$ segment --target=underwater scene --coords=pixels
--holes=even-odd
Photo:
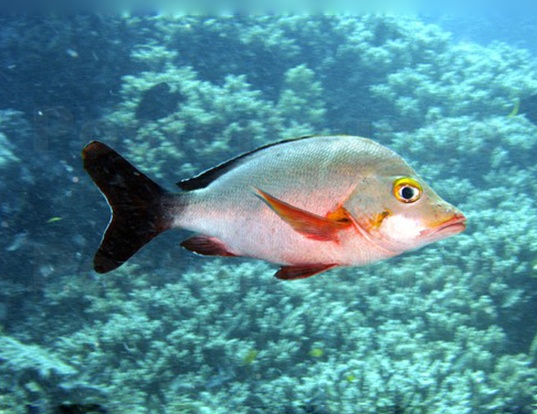
[[[0,16],[0,226],[0,414],[88,413],[129,414],[442,414],[537,413],[537,22],[535,18],[487,20],[393,15],[126,15]],[[417,223],[427,223],[440,212],[422,209],[410,219],[397,214],[428,202],[456,218],[442,219],[448,228],[422,242],[410,241],[397,251],[387,247],[366,255],[367,266],[355,259],[327,262],[326,246],[344,246],[352,229],[361,229],[360,246],[393,236],[407,237]],[[394,151],[389,159],[359,149],[359,161],[333,169],[314,157],[335,139],[311,138],[277,144],[220,165],[238,155],[285,139],[337,135],[338,142],[363,142]],[[146,197],[145,205],[160,210],[144,214],[130,206],[139,199],[113,196],[122,183],[141,180],[163,192],[162,204]],[[107,244],[119,255],[95,256],[110,218],[110,208],[92,179],[102,188],[112,187],[111,206],[133,215]],[[367,187],[344,186],[350,167],[368,171]],[[215,187],[224,189],[211,195],[213,211],[204,202],[182,202],[191,194],[205,194]],[[383,179],[397,166],[408,173],[383,192]],[[300,187],[304,204],[287,199],[278,189]],[[333,209],[322,206],[341,187],[353,203],[336,200]],[[191,205],[208,211],[191,213],[199,223],[190,228],[183,214]],[[240,210],[255,201],[259,217]],[[221,183],[234,178],[234,199]],[[327,180],[311,183],[325,171],[335,171]],[[223,229],[229,229],[228,240],[214,239]],[[264,227],[271,240],[251,231]],[[223,214],[237,207],[233,223]],[[389,199],[394,208],[374,210]],[[266,167],[267,153],[278,168]]]

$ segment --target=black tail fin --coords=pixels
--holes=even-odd
[[[112,217],[94,259],[94,269],[100,273],[106,273],[119,267],[147,243],[162,232],[170,228],[172,224],[169,207],[173,196],[138,170],[115,151],[101,142],[92,141],[82,150],[82,156],[85,169],[106,198],[112,211]]]

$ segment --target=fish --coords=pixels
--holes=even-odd
[[[312,348],[308,353],[309,356],[315,358],[320,358],[324,356],[325,354],[325,352],[323,348],[315,347],[317,348]]]
[[[135,114],[137,120],[146,121],[156,121],[167,116],[177,110],[177,105],[185,100],[184,96],[179,92],[172,92],[172,89],[169,84],[164,81],[153,86],[145,91],[136,109]]]
[[[537,94],[532,95],[521,99],[516,99],[514,106],[512,110],[507,117],[511,118],[523,113],[526,119],[536,125],[537,125]]]
[[[83,148],[82,155],[84,168],[105,197],[111,210],[111,219],[93,261],[95,272],[106,273],[116,269],[159,234],[170,229],[184,229],[195,233],[181,243],[182,247],[199,255],[233,257],[246,257],[264,260],[281,266],[274,275],[281,280],[303,279],[335,268],[362,266],[399,255],[462,232],[466,227],[466,218],[461,211],[438,196],[397,153],[368,138],[344,135],[325,135],[304,137],[276,142],[239,155],[195,176],[178,182],[179,192],[168,191],[137,169],[117,152],[102,142],[92,141]]]

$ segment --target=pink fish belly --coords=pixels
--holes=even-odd
[[[279,264],[295,265],[300,264],[336,264],[340,266],[358,266],[367,264],[393,256],[396,254],[382,250],[363,237],[354,227],[341,231],[337,241],[321,241],[310,239],[297,232],[263,203],[256,199],[254,206],[242,204],[241,209],[234,205],[226,207],[224,203],[217,208],[207,206],[203,207],[199,205],[182,213],[175,221],[175,226],[193,231],[200,234],[216,237],[225,244],[229,252],[235,255],[256,258]]]

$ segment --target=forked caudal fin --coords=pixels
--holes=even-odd
[[[94,267],[97,272],[104,273],[114,270],[120,266],[146,244],[160,233],[171,228],[172,218],[169,213],[169,209],[173,196],[138,170],[114,150],[99,141],[92,141],[83,149],[82,154],[85,169],[104,195],[112,211],[112,217],[94,259]]]

